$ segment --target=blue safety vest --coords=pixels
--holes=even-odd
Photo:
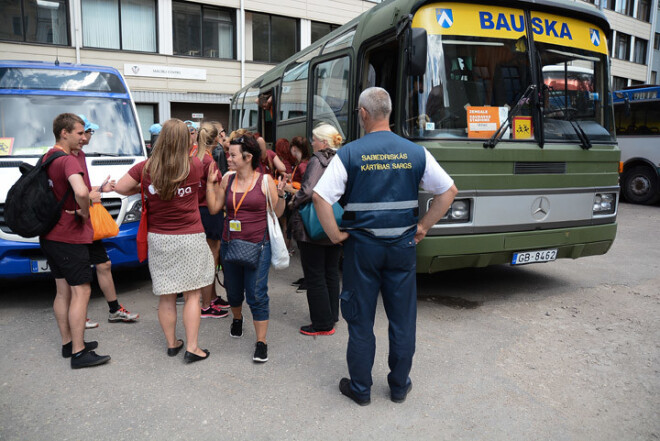
[[[354,229],[363,231],[378,239],[389,239],[400,238],[406,233],[413,232],[418,220],[418,190],[426,165],[424,148],[388,131],[380,131],[368,134],[338,150],[337,154],[347,171],[348,177],[345,193],[341,200],[344,210],[341,225],[342,229]]]

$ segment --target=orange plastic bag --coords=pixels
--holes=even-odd
[[[116,236],[119,232],[119,227],[105,207],[100,203],[96,203],[89,207],[90,217],[94,233],[93,240],[95,241]]]

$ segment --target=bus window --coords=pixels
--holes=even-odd
[[[408,95],[406,125],[408,134],[427,137],[468,137],[467,107],[494,107],[507,110],[514,107],[531,83],[531,73],[526,38],[512,39],[429,34],[427,69],[425,76],[410,78],[408,84]],[[524,116],[531,116],[531,107],[526,103],[517,115]]]
[[[348,108],[348,84],[350,63],[348,55],[340,58],[327,61],[316,65],[314,69],[315,87],[314,92],[313,115],[312,114],[314,128],[319,122],[325,122],[335,127],[344,138],[347,132],[348,118],[350,112]]]
[[[285,72],[282,81],[282,88],[280,100],[280,109],[279,120],[284,121],[306,116],[307,96],[307,86],[309,62],[299,64],[294,64],[289,70]]]
[[[255,132],[258,128],[258,104],[259,88],[251,88],[246,92],[243,107],[243,112],[240,127],[236,127],[235,129],[244,128]]]
[[[352,45],[353,39],[355,35],[355,29],[353,29],[341,35],[326,43],[322,53],[325,54],[343,49]]]
[[[608,80],[606,73],[607,55],[570,47],[561,47],[546,43],[537,42],[536,46],[541,58],[544,85],[547,89],[545,96],[545,106],[544,123],[546,140],[579,140],[578,136],[573,125],[577,124],[585,133],[590,141],[614,141],[611,108],[607,100],[602,98],[609,97]]]

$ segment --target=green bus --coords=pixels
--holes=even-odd
[[[605,254],[614,242],[619,194],[618,175],[619,150],[616,142],[606,36],[611,32],[603,12],[584,2],[553,0],[510,0],[504,8],[499,1],[463,2],[432,2],[416,0],[386,0],[273,68],[234,95],[231,107],[231,127],[259,131],[269,143],[299,135],[310,137],[312,128],[322,121],[336,126],[348,142],[362,135],[355,110],[360,92],[370,86],[384,87],[393,100],[391,130],[427,148],[454,179],[460,192],[449,211],[417,247],[417,272],[424,272],[507,263],[517,265]],[[577,70],[592,72],[588,90],[578,90],[568,76]],[[432,195],[419,191],[420,217],[428,208]],[[547,82],[548,71],[558,80]]]

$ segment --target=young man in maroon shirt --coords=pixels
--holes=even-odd
[[[103,364],[110,360],[110,356],[99,356],[93,350],[98,346],[98,342],[84,342],[85,321],[91,290],[92,270],[90,265],[89,246],[92,242],[93,231],[89,217],[90,189],[83,178],[88,174],[85,164],[78,161],[77,156],[81,154],[84,138],[84,122],[75,114],[65,113],[57,116],[53,122],[53,132],[57,143],[43,156],[45,160],[59,150],[67,154],[56,159],[48,166],[47,171],[53,192],[58,200],[64,198],[70,186],[73,191],[66,198],[60,219],[52,230],[39,238],[41,248],[47,259],[56,283],[57,291],[53,307],[62,340],[62,357],[71,358],[71,367],[75,369]]]

